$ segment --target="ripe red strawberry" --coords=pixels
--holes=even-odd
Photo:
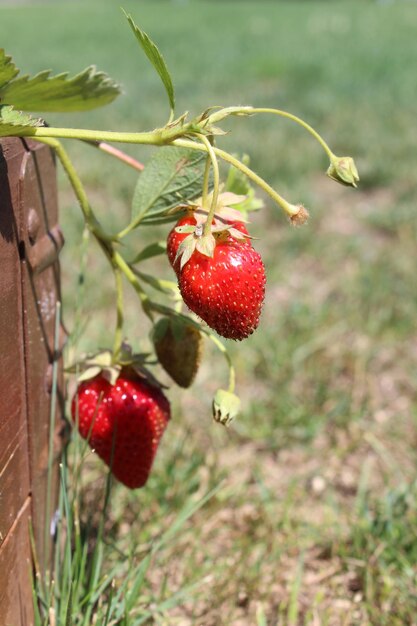
[[[111,469],[115,477],[130,489],[142,487],[147,481],[159,442],[170,418],[170,406],[168,400],[159,388],[136,376],[127,374],[122,370],[114,386],[101,374],[80,384],[72,401],[72,418],[77,424],[82,437],[87,439],[91,447]]]
[[[212,258],[194,249],[190,259],[184,265],[179,275],[179,285],[182,297],[187,306],[223,337],[239,340],[246,338],[257,328],[264,298],[266,280],[264,267],[261,257],[247,240],[237,240],[230,235],[217,239]]]

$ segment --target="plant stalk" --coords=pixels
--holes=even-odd
[[[268,194],[290,217],[296,215],[299,211],[299,207],[291,204],[287,201],[257,174],[247,166],[227,152],[211,146],[216,156],[231,164],[238,169],[254,182]],[[179,146],[201,151],[207,151],[207,147],[200,143],[189,140],[178,139],[173,142],[173,145]]]
[[[207,119],[207,123],[208,127],[212,124],[223,120],[231,115],[240,116],[248,116],[259,113],[274,114],[289,119],[302,127],[306,130],[319,142],[331,161],[332,161],[335,156],[327,144],[317,131],[302,119],[286,111],[274,108],[245,106],[246,107],[228,107],[217,111],[211,114]]]
[[[253,113],[269,113],[284,117],[293,121],[302,127],[308,132],[317,140],[324,150],[331,161],[334,157],[333,153],[328,145],[317,131],[310,125],[300,118],[286,111],[281,110],[272,108],[253,108]]]
[[[96,148],[114,157],[136,170],[141,172],[144,168],[144,164],[138,161],[134,158],[117,148],[104,141],[96,141],[84,140],[84,142],[91,146]]]
[[[206,159],[204,175],[203,182],[202,198],[202,202],[203,208],[207,209],[207,205],[208,191],[210,174],[211,162],[209,154]]]
[[[117,265],[113,265],[116,287],[116,326],[114,338],[113,353],[113,362],[117,363],[118,359],[120,355],[123,338],[124,309],[123,304],[123,284],[121,270]]]
[[[108,242],[112,241],[112,237],[105,233],[94,214],[83,186],[79,177],[67,153],[60,142],[55,139],[43,138],[41,139],[36,137],[37,140],[51,147],[56,153],[68,177],[83,213],[85,221],[88,227],[98,240],[104,242]]]
[[[235,390],[235,370],[229,353],[226,348],[223,344],[216,336],[211,333],[207,333],[209,337],[213,342],[226,359],[228,365],[229,375],[229,382],[228,391],[233,394]]]
[[[35,139],[47,139],[51,138],[66,139],[78,139],[86,141],[99,142],[105,142],[126,143],[148,145],[165,145],[177,138],[186,135],[194,130],[192,123],[179,127],[157,129],[153,131],[133,133],[129,132],[121,132],[98,130],[66,128],[52,127],[30,127],[20,128],[14,135],[24,137],[29,137]]]
[[[219,190],[220,177],[218,163],[214,149],[207,137],[201,134],[196,135],[206,147],[211,163],[213,170],[213,188],[211,205],[204,227],[203,236],[208,236],[211,232],[211,227],[217,206]],[[206,183],[207,166],[206,167],[204,183]],[[207,187],[208,185],[208,174],[207,176]],[[204,208],[206,208],[204,204],[204,196],[203,201]]]

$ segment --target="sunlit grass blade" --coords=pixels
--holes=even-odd
[[[152,559],[152,554],[148,554],[142,561],[136,571],[135,574],[133,583],[125,598],[125,611],[129,614],[131,610],[134,606],[137,599],[140,591],[142,587]]]
[[[50,551],[50,535],[52,478],[54,459],[54,444],[55,426],[56,420],[58,383],[59,361],[59,337],[61,322],[61,302],[56,302],[55,315],[54,344],[54,357],[52,367],[52,384],[49,423],[48,457],[47,474],[46,495],[45,514],[44,545],[44,561],[43,566],[49,569]]]
[[[74,585],[70,584],[67,606],[65,618],[65,626],[72,626],[73,622],[72,617],[73,601],[72,603],[73,593],[73,586]]]
[[[187,520],[191,517],[219,492],[223,487],[222,483],[220,483],[201,498],[195,502],[191,501],[187,503],[177,516],[166,532],[163,535],[155,544],[153,551],[161,550],[166,544],[173,540],[176,534],[180,532]]]
[[[287,617],[288,622],[288,626],[294,626],[298,623],[299,607],[299,596],[302,584],[302,580],[304,565],[304,556],[302,555],[299,559],[297,564],[295,576],[291,586],[291,589]]]

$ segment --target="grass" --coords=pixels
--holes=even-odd
[[[316,2],[195,2],[126,2],[125,7],[161,46],[177,87],[178,111],[198,111],[212,104],[259,104],[292,110],[317,127],[336,152],[355,155],[362,178],[358,192],[341,188],[321,175],[327,164],[317,145],[297,127],[283,120],[264,118],[230,122],[231,135],[221,140],[222,147],[251,154],[251,165],[294,202],[303,201],[312,210],[309,225],[292,230],[271,206],[253,218],[252,228],[268,269],[268,292],[261,328],[247,342],[230,346],[237,368],[243,414],[227,432],[210,422],[210,396],[225,375],[224,367],[209,345],[193,391],[181,394],[170,388],[174,416],[147,487],[133,494],[114,484],[104,523],[101,513],[106,481],[101,464],[87,453],[80,477],[73,477],[76,437],[69,451],[67,484],[61,504],[79,515],[67,521],[75,543],[59,554],[57,573],[66,593],[54,595],[59,623],[64,625],[73,578],[71,624],[84,624],[89,606],[97,623],[191,625],[398,625],[415,623],[416,539],[416,326],[417,301],[415,279],[417,165],[414,68],[417,55],[415,36],[417,14],[412,3]],[[94,62],[123,83],[126,95],[105,110],[65,118],[66,125],[150,129],[165,120],[168,111],[158,82],[138,51],[114,1],[4,7],[0,9],[0,41],[21,67],[32,72],[48,67],[75,72]],[[115,229],[126,222],[136,175],[82,145],[70,147],[101,220]],[[78,350],[107,343],[113,297],[111,279],[95,280],[105,269],[90,253],[82,319],[90,320]],[[61,176],[61,220],[68,240],[62,258],[65,291],[64,316],[70,324],[77,279],[82,226],[73,197]],[[148,346],[148,328],[132,299],[128,301],[128,329],[136,348]],[[91,565],[94,545],[101,546],[101,572]],[[151,153],[147,148],[131,150],[142,161]],[[132,250],[139,244],[140,231],[129,243]]]

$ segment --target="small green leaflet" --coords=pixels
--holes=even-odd
[[[11,80],[19,73],[19,71],[14,64],[11,57],[6,55],[4,49],[0,48],[0,90]]]
[[[245,175],[239,170],[232,165],[230,165],[225,187],[225,190],[233,193],[237,195],[244,195],[248,197],[240,204],[236,204],[233,208],[240,210],[246,218],[249,212],[261,209],[264,205],[263,200],[257,196],[254,189]],[[244,154],[241,160],[245,165],[249,165],[249,156]]]
[[[156,242],[148,245],[140,252],[137,255],[134,259],[130,264],[133,265],[162,254],[166,253],[166,241]]]
[[[0,136],[20,135],[20,131],[25,130],[29,127],[35,127],[40,126],[43,124],[42,120],[33,118],[28,114],[15,110],[12,106],[6,105],[0,105]]]
[[[12,79],[6,84],[0,87],[0,101],[10,104],[19,109],[26,111],[59,112],[86,111],[110,103],[120,94],[120,87],[106,74],[97,70],[93,65],[74,76],[69,78],[68,73],[63,73],[52,76],[50,70],[43,71],[32,77],[27,75]],[[1,55],[0,57],[0,86],[2,76]]]
[[[134,268],[133,270],[136,275],[144,282],[150,285],[156,290],[162,293],[166,294],[173,293],[173,292],[178,293],[177,283],[172,281],[157,279],[155,276],[144,273]]]
[[[148,58],[159,75],[166,90],[170,105],[171,110],[173,113],[175,106],[175,99],[174,90],[170,74],[164,59],[158,48],[145,32],[140,29],[135,23],[131,15],[124,12],[127,19],[135,35],[137,40],[143,49]]]
[[[132,205],[132,221],[136,226],[141,222],[172,221],[178,218],[174,215],[166,216],[167,210],[198,197],[201,193],[206,158],[205,154],[189,149],[172,146],[159,148],[147,164],[140,176],[135,190]]]
[[[231,165],[229,169],[225,187],[226,191],[229,191],[238,195],[247,195],[250,189],[250,184],[246,176],[239,170],[232,165]],[[249,156],[245,154],[241,158],[242,162],[247,166],[249,166]]]

